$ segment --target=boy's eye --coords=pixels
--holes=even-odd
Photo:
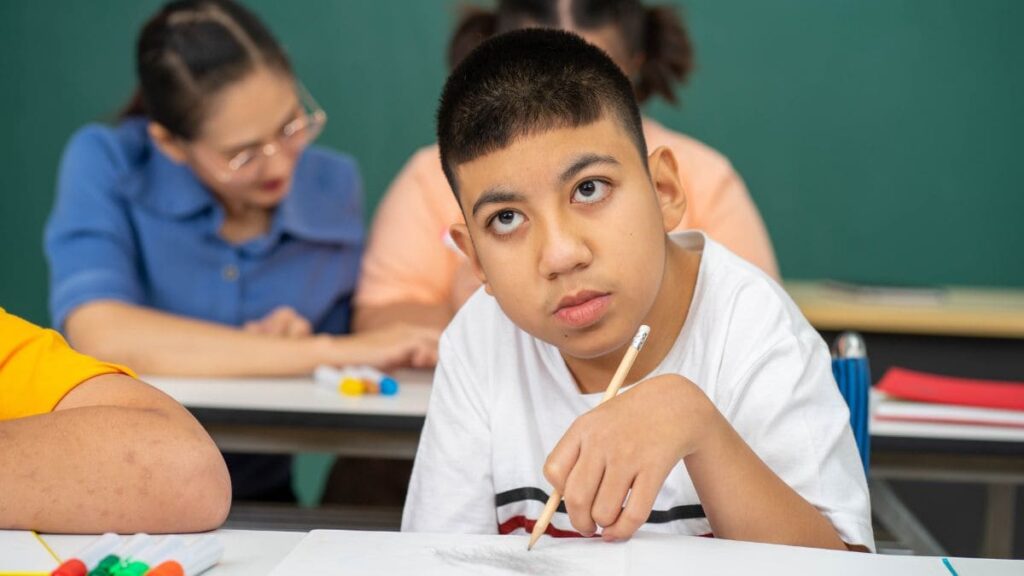
[[[511,234],[522,224],[524,217],[522,214],[514,210],[505,209],[498,212],[492,217],[488,224],[493,231],[500,236]]]
[[[574,191],[572,197],[572,202],[587,203],[595,203],[604,199],[610,191],[610,186],[605,182],[597,180],[588,180],[579,184]]]

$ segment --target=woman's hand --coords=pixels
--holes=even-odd
[[[273,310],[262,319],[247,322],[242,326],[245,331],[261,334],[290,338],[306,337],[312,335],[312,327],[309,321],[289,306],[281,306]]]
[[[358,364],[366,364],[382,369],[405,368],[430,368],[436,364],[440,329],[402,324],[391,326],[386,328],[344,336],[331,336],[324,340],[327,355],[322,363],[337,365]]]

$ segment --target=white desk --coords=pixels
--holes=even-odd
[[[801,574],[912,575],[950,576],[938,557],[885,556],[845,552],[837,552],[694,537],[669,537],[645,534],[626,544],[606,544],[596,541],[545,540],[538,547],[569,546],[591,546],[595,557],[623,556],[633,572],[640,574],[758,574],[762,576]],[[452,536],[370,532],[317,531],[307,540],[306,533],[226,530],[218,530],[226,549],[221,562],[205,575],[212,576],[260,576],[272,573],[276,576],[335,574],[425,574],[422,564],[413,569],[391,571],[389,567],[399,567],[426,544],[434,548],[486,544],[501,547],[525,547],[525,537]],[[951,558],[952,565],[964,576],[981,574],[997,576],[1024,574],[1024,562],[961,558]],[[94,540],[94,535],[43,535],[44,539],[61,558],[67,558]],[[453,565],[445,570],[445,574],[488,574],[486,567]],[[359,570],[369,564],[373,570]],[[624,554],[626,545],[631,553]]]
[[[231,530],[219,530],[215,532],[224,544],[225,550],[223,558],[219,564],[203,576],[255,576],[267,574],[288,555],[305,536],[304,532],[282,532]],[[41,536],[62,560],[71,557],[94,540],[96,536],[45,534]],[[193,535],[185,535],[185,539],[197,538]]]
[[[349,397],[316,387],[310,378],[277,379],[251,378],[228,379],[149,377],[143,379],[170,395],[192,411],[223,451],[271,453],[324,452],[350,456],[371,456],[413,459],[429,399],[432,371],[398,371],[394,375],[400,383],[400,392],[394,396],[371,396]]]

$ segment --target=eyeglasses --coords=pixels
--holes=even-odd
[[[240,184],[250,183],[258,179],[268,158],[280,152],[296,157],[304,148],[314,141],[322,131],[327,121],[327,115],[304,86],[296,81],[296,88],[301,108],[299,115],[284,125],[280,132],[269,141],[257,143],[231,156],[206,148],[205,153],[195,154],[196,159],[205,164],[221,183]],[[202,144],[194,143],[190,145],[201,152],[205,148]]]

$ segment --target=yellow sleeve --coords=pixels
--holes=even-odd
[[[50,412],[70,390],[79,384],[95,376],[112,373],[134,374],[127,368],[114,364],[102,362],[74,351],[57,331],[41,328],[8,313],[0,307],[0,420],[13,419]]]

